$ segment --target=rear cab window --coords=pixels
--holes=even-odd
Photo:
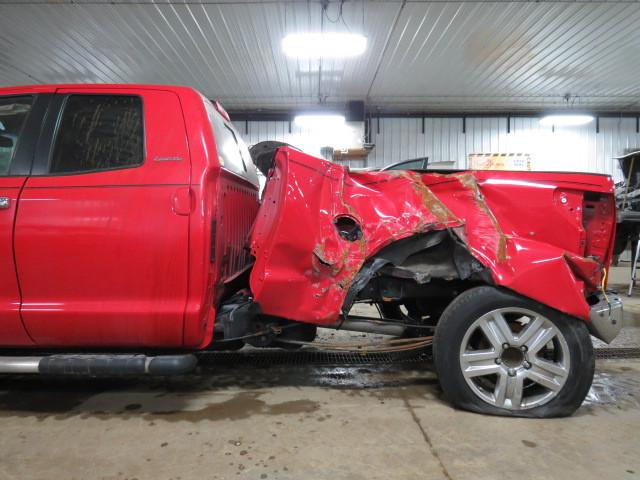
[[[221,167],[234,173],[244,178],[254,185],[259,185],[257,170],[251,158],[248,147],[231,122],[226,121],[216,110],[210,101],[203,97],[209,121],[212,128]]]
[[[57,132],[49,169],[49,174],[63,174],[86,173],[142,166],[144,159],[144,136],[142,99],[134,95],[91,95],[80,94],[69,96],[65,103]]]
[[[34,98],[33,96],[11,96],[7,97],[0,97],[0,176],[8,176],[10,171],[11,165],[15,155],[22,131],[29,113],[31,110]]]

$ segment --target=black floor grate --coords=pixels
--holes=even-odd
[[[375,353],[363,354],[347,352],[327,352],[308,349],[297,351],[267,350],[261,351],[223,352],[206,352],[199,354],[200,365],[249,366],[259,366],[282,365],[286,366],[309,365],[352,365],[406,363],[411,362],[428,362],[432,360],[430,350],[426,349],[407,352],[391,353]],[[596,359],[623,359],[640,358],[640,348],[595,348]]]
[[[274,350],[268,351],[231,352],[208,352],[199,354],[200,365],[250,365],[254,366],[287,365],[291,366],[302,365],[342,365],[385,364],[430,361],[431,355],[429,351],[423,350],[395,353],[373,353],[363,354],[347,352],[329,352],[313,350],[289,351]]]
[[[617,359],[636,358],[640,358],[640,348],[620,348],[607,347],[603,348],[596,348],[595,350],[596,358],[601,359]]]

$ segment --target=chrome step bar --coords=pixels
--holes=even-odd
[[[54,354],[41,356],[0,356],[0,374],[33,374],[83,376],[95,377],[104,376],[153,375],[165,376],[186,374],[194,370],[197,364],[197,359],[194,354],[148,356],[139,354]]]

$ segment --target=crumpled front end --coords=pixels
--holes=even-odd
[[[600,175],[521,172],[465,172],[446,174],[399,171],[352,173],[342,166],[306,155],[288,147],[277,151],[251,238],[251,249],[256,261],[250,279],[253,296],[265,314],[321,325],[335,324],[350,288],[366,262],[371,262],[384,247],[406,238],[447,229],[490,274],[490,281],[566,313],[589,321],[591,311],[587,297],[601,288],[603,268],[609,265],[615,224],[615,208],[611,178]]]

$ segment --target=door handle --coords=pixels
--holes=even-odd
[[[0,209],[6,209],[10,208],[10,206],[11,202],[9,197],[0,197]]]

